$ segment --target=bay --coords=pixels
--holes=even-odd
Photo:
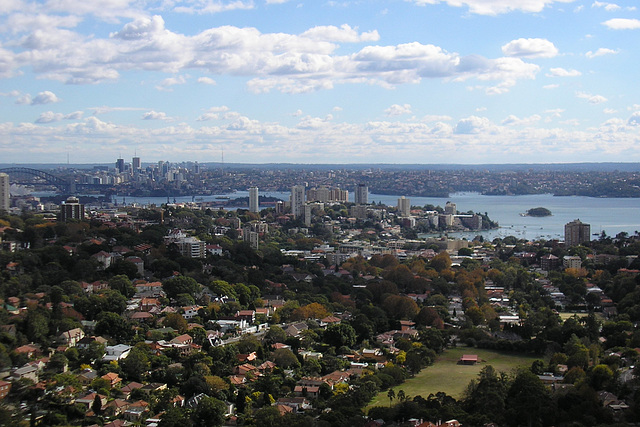
[[[614,236],[622,231],[631,234],[640,229],[640,198],[594,198],[577,196],[565,197],[558,197],[548,194],[508,196],[488,196],[470,192],[452,194],[447,198],[423,197],[409,197],[413,206],[435,205],[443,207],[448,200],[456,204],[459,212],[472,211],[478,213],[485,213],[500,225],[499,229],[476,232],[447,233],[455,237],[471,239],[478,235],[490,240],[499,237],[513,236],[529,240],[546,239],[564,239],[564,225],[569,222],[578,219],[591,225],[591,233],[599,235],[604,231],[607,235]],[[207,196],[187,196],[171,198],[170,202],[201,202],[221,201],[221,197],[234,199],[248,196],[248,191],[237,192]],[[160,205],[167,203],[167,197],[132,197],[114,196],[114,201],[119,204]],[[396,206],[399,195],[382,195],[369,193],[369,203],[381,203],[390,206]],[[553,213],[548,217],[529,217],[519,215],[534,207],[545,207]],[[289,192],[261,192],[260,196],[270,196],[285,200],[289,200]]]

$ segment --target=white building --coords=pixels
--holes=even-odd
[[[249,187],[249,211],[254,213],[258,213],[259,211],[259,196],[258,187]]]
[[[298,218],[304,215],[305,191],[305,186],[297,185],[292,187],[290,199],[291,207],[291,211],[295,218]]]
[[[398,199],[398,206],[397,204],[398,211],[398,215],[401,216],[406,217],[410,216],[410,210],[411,204],[409,199],[404,196],[403,196]]]
[[[368,186],[365,184],[360,183],[356,188],[354,195],[356,205],[361,205],[368,204]]]
[[[114,346],[107,346],[105,349],[105,354],[102,359],[104,361],[118,361],[126,358],[129,354],[132,348],[133,347],[123,344],[119,344]]]

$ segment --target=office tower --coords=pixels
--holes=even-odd
[[[8,211],[10,206],[10,188],[9,175],[5,173],[0,173],[0,211]]]
[[[116,171],[119,173],[123,173],[125,170],[125,166],[124,159],[120,158],[118,158],[115,165]]]
[[[77,220],[85,220],[85,206],[82,204],[80,204],[78,199],[72,196],[67,199],[61,206],[60,213],[60,221]]]
[[[368,187],[366,184],[360,183],[357,187],[355,191],[355,196],[354,194],[355,199],[354,201],[356,205],[368,204]]]
[[[564,228],[565,232],[565,246],[569,247],[579,245],[590,241],[590,224],[583,223],[578,219],[573,221],[566,224]]]
[[[198,162],[196,161],[193,168],[193,173],[196,174],[200,174],[201,170],[201,168]]]
[[[398,215],[406,217],[406,216],[410,216],[410,199],[406,198],[403,195],[402,197],[398,199]]]
[[[249,188],[249,211],[254,213],[258,213],[259,211],[259,196],[258,187],[253,186]]]
[[[140,157],[136,157],[138,156],[132,158],[132,167],[134,171],[139,171],[141,168],[141,161]]]
[[[292,187],[290,199],[291,207],[291,211],[295,218],[298,218],[304,215],[305,190],[305,186],[297,185]]]

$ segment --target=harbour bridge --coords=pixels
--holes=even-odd
[[[59,191],[64,194],[75,194],[78,190],[97,189],[106,189],[110,187],[109,185],[99,184],[76,183],[73,179],[65,179],[45,171],[23,167],[9,167],[0,169],[0,173],[5,173],[9,175],[10,184],[28,185],[33,186],[53,186]]]

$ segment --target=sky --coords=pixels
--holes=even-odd
[[[264,163],[353,163],[364,164],[640,162],[640,5],[636,1],[530,0],[363,0],[359,1],[231,0],[1,0],[0,5],[0,163],[110,163],[138,155],[143,162],[172,161]]]

